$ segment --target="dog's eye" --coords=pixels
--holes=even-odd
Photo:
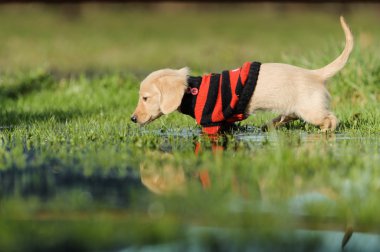
[[[148,97],[143,97],[143,99],[142,97],[143,101],[147,101]]]

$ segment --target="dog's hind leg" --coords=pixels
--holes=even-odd
[[[292,114],[288,115],[281,115],[273,119],[269,122],[261,127],[261,128],[263,131],[267,131],[272,128],[277,128],[288,123],[293,121],[299,119],[295,114]]]
[[[328,131],[333,131],[337,128],[338,120],[334,114],[330,111],[328,106],[330,97],[327,90],[323,89],[318,92],[314,92],[307,96],[306,95],[302,101],[298,104],[296,112],[297,116],[307,122],[319,127],[323,132]]]
[[[300,115],[298,116],[307,122],[312,124],[316,126],[319,126],[322,132],[330,131],[334,131],[336,128],[338,124],[338,120],[337,118],[331,111],[327,110],[318,110],[312,109],[314,110],[304,110],[296,114]]]

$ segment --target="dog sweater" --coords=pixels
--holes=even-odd
[[[188,87],[185,93],[180,106],[180,112],[188,115],[196,119],[197,123],[202,126],[203,132],[209,134],[215,134],[225,127],[230,125],[234,122],[243,120],[247,118],[245,111],[255,89],[260,69],[261,63],[257,62],[247,62],[240,68],[233,70],[224,70],[221,74],[213,73],[199,77],[189,76],[187,81]]]

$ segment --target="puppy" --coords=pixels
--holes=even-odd
[[[177,110],[195,118],[198,124],[202,125],[204,132],[211,134],[219,132],[223,127],[231,125],[233,122],[243,120],[249,115],[259,110],[271,111],[280,114],[268,124],[276,127],[297,119],[302,119],[309,123],[320,127],[321,131],[333,131],[337,126],[338,121],[336,117],[329,109],[330,96],[326,88],[326,81],[342,69],[345,65],[353,48],[353,36],[343,17],[339,17],[345,35],[346,43],[343,52],[331,63],[319,69],[313,70],[305,69],[287,64],[248,62],[238,69],[225,71],[221,74],[211,74],[200,77],[191,77],[187,67],[178,70],[166,69],[156,71],[148,75],[142,82],[140,87],[138,104],[131,118],[133,122],[144,125],[162,116]]]

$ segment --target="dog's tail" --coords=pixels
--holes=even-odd
[[[341,55],[332,62],[324,67],[320,69],[314,70],[316,73],[326,80],[327,79],[333,76],[342,69],[345,65],[353,48],[354,42],[353,36],[343,16],[341,16],[340,19],[341,25],[344,31],[345,35],[346,42],[345,43],[345,47]]]

